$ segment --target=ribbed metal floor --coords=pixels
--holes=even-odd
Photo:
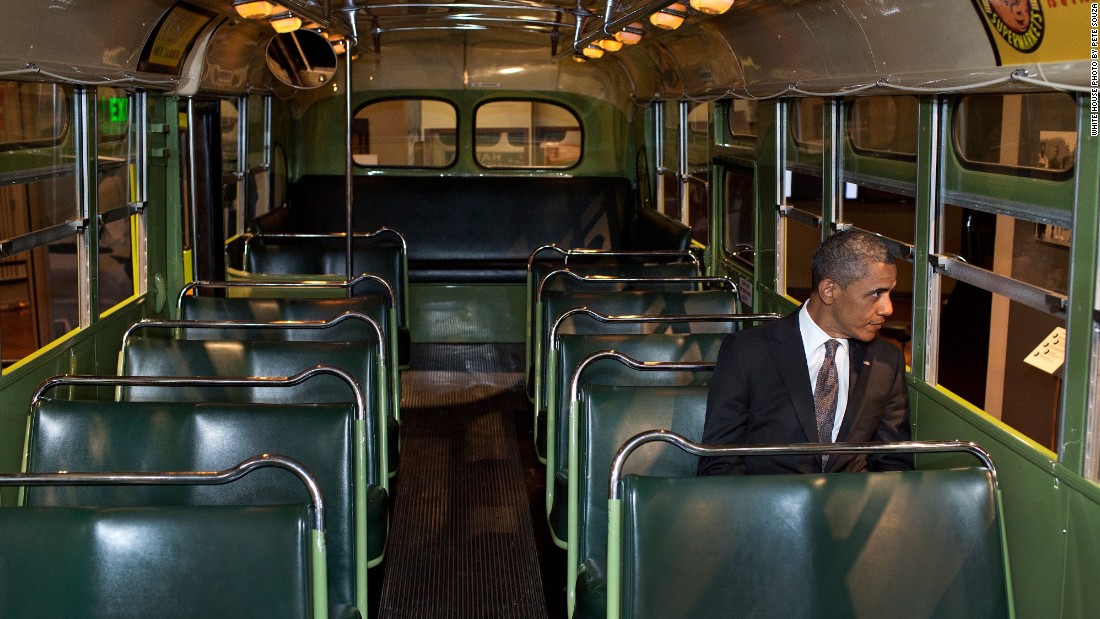
[[[546,618],[546,606],[513,417],[530,408],[522,386],[523,352],[522,345],[415,345],[410,367],[402,377],[402,444],[396,496],[378,615],[383,618]]]

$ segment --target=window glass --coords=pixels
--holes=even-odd
[[[265,97],[255,96],[250,96],[247,101],[248,142],[247,153],[248,169],[264,165],[265,123]]]
[[[663,140],[661,155],[658,172],[661,184],[661,191],[659,195],[661,212],[673,219],[682,220],[680,192],[681,188],[678,178],[679,162],[679,116],[676,102],[658,103],[662,115],[661,129]]]
[[[71,88],[55,84],[6,81],[0,81],[0,117],[3,121],[0,125],[0,150],[52,145],[59,142],[69,127],[69,103],[71,99]]]
[[[811,288],[811,276],[810,265],[813,253],[821,242],[821,231],[819,227],[813,227],[794,218],[785,218],[785,249],[784,254],[786,282],[786,293],[801,302],[807,298]],[[784,199],[788,205],[816,216],[820,216],[822,211],[822,182],[819,177],[802,173],[787,171],[787,195]]]
[[[62,336],[80,326],[80,301],[81,289],[79,277],[77,243],[75,236],[48,244],[45,254],[39,254],[36,258],[45,258],[44,269],[49,281],[45,294],[40,294],[37,312],[41,318],[44,311],[49,323],[48,339],[39,342],[39,346]]]
[[[567,168],[576,165],[580,160],[582,141],[580,122],[572,112],[560,105],[531,101],[497,101],[480,105],[475,114],[475,158],[479,165],[491,168]]]
[[[1025,361],[1053,330],[1066,327],[1063,319],[1018,303],[1008,297],[941,275],[941,308],[939,343],[938,382],[958,395],[1015,428],[1053,451],[1057,434],[1058,377]],[[948,205],[941,223],[943,234],[942,253],[958,255],[971,264],[1004,276],[1062,294],[1067,291],[1070,242],[1069,237],[1037,223],[1002,215],[996,215]]]
[[[844,189],[844,198],[842,204],[842,221],[909,245],[914,245],[916,213],[915,201],[912,197],[882,190],[846,183]]]
[[[135,173],[138,157],[134,150],[136,127],[129,122],[129,110],[132,102],[125,93],[116,89],[99,87],[97,91],[99,102],[100,147],[97,174],[97,201],[99,214],[109,213],[127,209],[129,204],[134,201],[134,184],[130,174]],[[107,223],[100,226],[98,242],[99,248],[99,261],[98,288],[100,311],[105,310],[133,295],[134,287],[131,223],[133,216],[127,215],[120,219],[109,217]],[[117,133],[108,133],[105,143],[105,120],[108,128]],[[110,116],[103,119],[105,109]]]
[[[708,212],[709,202],[707,189],[710,177],[710,166],[712,141],[710,133],[710,103],[690,104],[688,115],[688,170],[690,177],[687,187],[688,195],[688,223],[692,231],[692,238],[700,244],[707,245],[709,237],[709,221]]]
[[[134,294],[131,229],[131,216],[101,226],[99,242],[99,275],[98,279],[100,310],[106,310]]]
[[[803,98],[794,100],[790,110],[790,124],[795,144],[799,149],[812,153],[823,153],[823,110],[824,100],[820,98]]]
[[[914,245],[916,213],[915,201],[912,197],[853,184],[846,184],[842,206],[842,221],[856,227],[911,246]],[[895,262],[897,269],[897,284],[891,295],[894,311],[883,330],[882,334],[903,344],[911,337],[913,286],[914,276],[913,263],[899,259]]]
[[[735,99],[730,103],[729,116],[729,131],[732,136],[744,138],[754,138],[758,135],[757,122],[757,113],[758,105],[757,101],[740,99]]]
[[[79,326],[79,296],[76,241],[74,237],[0,259],[0,357],[5,368]]]
[[[948,204],[944,209],[943,240],[943,253],[962,257],[968,263],[1059,294],[1066,294],[1068,289],[1069,259],[1072,238],[1068,229],[1006,216],[989,214]]]
[[[750,268],[753,266],[753,252],[755,240],[755,190],[754,179],[751,169],[728,167],[723,169],[726,226],[724,242],[724,250],[726,255],[739,261]]]
[[[786,170],[786,191],[785,200],[786,204],[816,216],[821,216],[823,200],[822,193],[822,179],[814,175]]]
[[[954,139],[957,152],[964,165],[979,169],[993,167],[1019,175],[1032,175],[1040,171],[1051,173],[1066,172],[1074,167],[1077,146],[1076,123],[1076,107],[1073,97],[1063,93],[1027,93],[1006,95],[994,94],[966,95],[960,100],[954,119]]]
[[[397,99],[371,103],[361,108],[355,113],[352,126],[353,157],[355,165],[390,167],[446,167],[452,165],[456,158],[457,113],[452,105],[443,101],[420,99]]]
[[[99,152],[100,157],[119,156],[120,152],[124,154],[130,127],[130,106],[131,102],[128,94],[120,89],[101,86],[97,88]]]
[[[226,235],[232,235],[236,230],[239,199],[238,193],[237,170],[239,156],[238,149],[239,114],[236,100],[221,99],[219,103],[219,118],[221,134],[222,172],[222,189],[223,229]]]
[[[918,133],[918,99],[914,96],[872,96],[856,98],[850,101],[847,122],[847,131],[853,147],[856,151],[868,154],[909,159],[915,159]]]

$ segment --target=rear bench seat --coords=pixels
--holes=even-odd
[[[408,244],[409,281],[462,283],[485,282],[524,283],[530,252],[543,245],[611,249],[687,249],[691,230],[652,211],[635,215],[635,194],[628,179],[613,177],[539,177],[521,176],[465,177],[377,177],[357,176],[354,180],[353,230],[362,232],[388,226],[402,232]],[[265,233],[285,231],[324,233],[345,231],[345,177],[332,175],[305,175],[291,188],[291,207],[256,222]]]

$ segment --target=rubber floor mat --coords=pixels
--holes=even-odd
[[[530,409],[523,388],[523,345],[420,344],[413,347],[410,367],[402,376],[401,458],[378,616],[385,618],[545,618],[547,613],[519,451],[516,444],[514,416]]]

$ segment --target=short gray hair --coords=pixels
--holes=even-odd
[[[825,240],[815,252],[812,261],[812,285],[815,290],[820,282],[826,279],[834,280],[843,288],[866,275],[872,265],[880,263],[890,265],[895,264],[895,259],[884,242],[878,237],[872,234],[855,230],[845,230],[832,235]]]

